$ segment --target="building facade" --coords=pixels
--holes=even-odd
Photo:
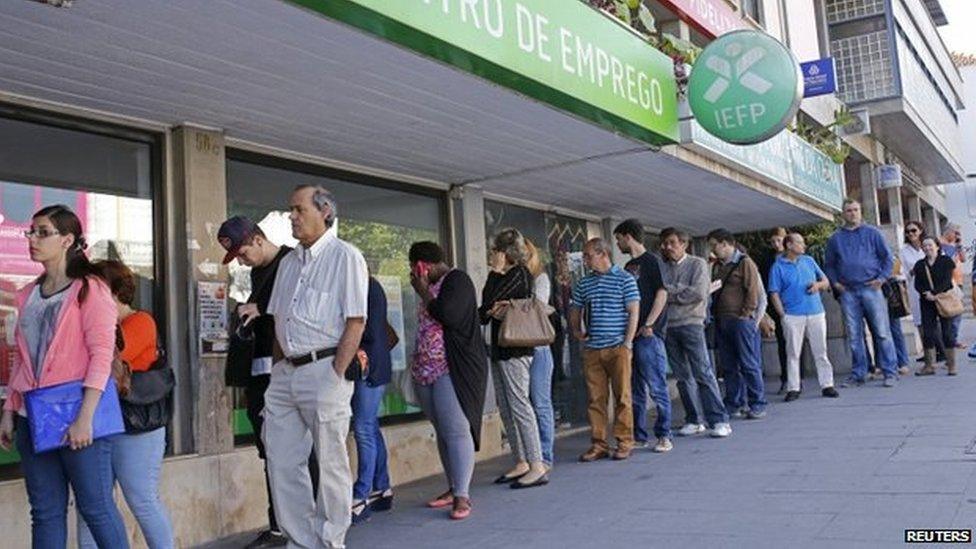
[[[628,216],[645,221],[652,246],[659,228],[678,225],[699,237],[720,226],[739,232],[831,220],[852,185],[890,226],[925,212],[938,223],[945,201],[932,186],[958,168],[957,143],[911,114],[923,105],[957,109],[956,75],[939,73],[941,57],[910,40],[932,40],[934,20],[892,36],[892,24],[931,13],[917,8],[935,2],[884,2],[891,61],[902,48],[921,50],[912,77],[929,70],[935,91],[916,98],[892,76],[891,97],[858,97],[839,59],[844,19],[831,1],[647,1],[660,31],[702,46],[729,29],[762,29],[788,45],[801,62],[835,54],[841,91],[802,102],[801,115],[825,126],[840,105],[879,105],[871,133],[845,137],[855,151],[842,167],[790,131],[755,146],[730,146],[683,117],[672,62],[624,24],[582,3],[514,1],[384,3],[377,0],[129,3],[121,0],[84,0],[65,8],[26,0],[1,3],[0,119],[0,392],[12,365],[13,292],[39,273],[21,235],[33,212],[50,203],[70,204],[84,221],[94,257],[119,258],[134,268],[139,278],[138,307],[152,312],[178,381],[162,489],[183,547],[262,525],[264,481],[240,395],[223,386],[225,316],[208,307],[226,295],[226,310],[250,293],[245,268],[222,265],[216,230],[229,215],[250,215],[279,243],[289,243],[286,197],[297,184],[321,183],[336,193],[340,209],[337,234],[359,247],[389,296],[390,322],[402,337],[394,352],[395,376],[405,376],[414,340],[416,300],[410,287],[406,251],[413,240],[437,240],[478,284],[485,279],[488,240],[501,227],[517,226],[539,246],[548,261],[557,307],[565,319],[569,288],[582,273],[582,244]],[[382,409],[394,480],[399,483],[437,472],[431,428],[390,384]],[[568,334],[558,341],[554,397],[561,428],[584,426],[585,395],[578,344]],[[15,547],[28,544],[27,503],[15,453],[0,453],[0,529]],[[898,161],[918,179],[890,196],[875,190],[876,165]],[[490,404],[482,459],[503,452],[499,422]],[[925,155],[897,147],[902,136],[889,134],[906,121],[916,124],[909,137],[926,139]],[[910,73],[892,64],[892,74]]]

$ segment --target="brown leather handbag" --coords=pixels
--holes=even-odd
[[[500,327],[498,339],[498,346],[508,348],[520,348],[550,345],[555,339],[555,330],[549,319],[554,310],[551,306],[533,297],[522,299],[512,299],[506,309]]]
[[[960,293],[954,286],[949,290],[934,295],[935,301],[939,316],[946,318],[954,318],[964,313],[964,307]],[[926,263],[926,272],[930,287],[934,289],[934,286],[928,264]]]

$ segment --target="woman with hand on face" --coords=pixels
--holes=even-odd
[[[479,321],[475,288],[469,276],[461,270],[450,268],[446,263],[443,249],[435,242],[415,242],[410,248],[411,284],[421,300],[418,310],[417,341],[410,373],[422,408],[435,429],[439,454],[448,482],[448,489],[428,502],[428,507],[436,509],[451,506],[450,519],[461,520],[470,516],[472,507],[469,492],[476,454],[480,446],[481,425],[487,385],[487,359]]]
[[[924,366],[915,373],[919,376],[935,374],[936,350],[944,354],[949,376],[957,375],[955,358],[956,352],[952,326],[952,318],[945,318],[940,315],[936,303],[936,295],[954,289],[953,274],[956,266],[954,260],[942,253],[939,244],[934,237],[926,237],[923,241],[922,248],[926,254],[924,259],[918,261],[913,270],[915,287],[921,297],[920,307],[921,311],[924,349]]]
[[[26,231],[31,259],[43,265],[44,273],[17,294],[18,319],[16,330],[17,349],[0,426],[0,448],[9,449],[14,441],[20,454],[31,511],[33,548],[63,549],[67,542],[67,523],[68,489],[70,484],[79,511],[87,523],[98,546],[116,549],[129,547],[124,524],[113,499],[112,437],[93,439],[93,416],[110,376],[115,351],[117,308],[107,285],[85,254],[86,246],[79,218],[67,206],[55,205],[40,210],[33,216],[30,230]],[[83,400],[79,413],[66,434],[67,447],[35,454],[23,394],[29,390],[81,380],[84,386]]]

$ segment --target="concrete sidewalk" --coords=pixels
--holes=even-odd
[[[587,436],[574,436],[557,442],[557,462],[548,487],[517,491],[490,483],[511,464],[508,457],[478,465],[472,489],[474,512],[466,522],[451,522],[444,511],[427,510],[422,502],[445,489],[441,476],[397,488],[395,509],[350,530],[347,541],[350,548],[532,547],[569,549],[614,546],[655,547],[890,547],[903,542],[905,528],[974,528],[976,522],[976,366],[960,350],[960,376],[904,377],[895,389],[884,389],[877,381],[856,389],[841,389],[841,399],[822,399],[812,379],[800,400],[787,404],[773,394],[767,420],[733,422],[734,435],[725,441],[704,437],[676,438],[674,451],[663,456],[639,450],[626,462],[576,463],[576,456],[588,447]],[[211,548],[240,547],[252,538],[247,534],[205,546]],[[976,324],[971,318],[964,323],[964,341],[974,341]]]

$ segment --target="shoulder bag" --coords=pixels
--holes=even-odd
[[[901,318],[911,315],[911,308],[909,302],[906,282],[893,278],[889,278],[882,284],[882,291],[887,303],[889,312],[892,317]]]
[[[166,362],[164,351],[160,348],[157,360],[150,370],[132,373],[130,391],[126,394],[121,396],[120,403],[123,418],[127,432],[133,433],[153,431],[168,424],[172,413],[172,393],[175,383],[175,376],[173,371]]]
[[[554,312],[554,308],[532,297],[523,299],[513,299],[507,308],[499,330],[498,343],[499,347],[508,348],[514,347],[518,348],[544,346],[549,345],[555,340],[555,330],[549,319],[550,315]]]
[[[947,291],[934,294],[935,302],[939,316],[946,318],[953,318],[959,316],[964,312],[964,308],[961,297],[955,287]],[[925,267],[930,288],[934,289],[934,287],[929,266],[926,260]]]

